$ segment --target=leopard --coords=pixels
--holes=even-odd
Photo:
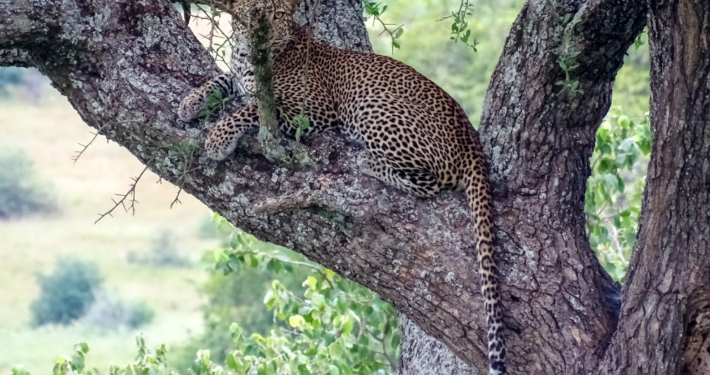
[[[274,95],[279,129],[287,138],[306,137],[329,131],[339,132],[363,148],[355,160],[360,172],[417,197],[428,198],[435,196],[445,189],[464,190],[471,213],[473,238],[476,246],[487,330],[489,375],[507,375],[498,266],[494,259],[492,208],[490,186],[486,161],[478,135],[460,104],[441,88],[411,67],[389,56],[340,49],[318,41],[293,18],[302,0],[222,0],[215,6],[232,16],[234,33],[230,71],[213,78],[189,93],[180,103],[177,113],[181,121],[193,121],[207,104],[211,95],[218,91],[222,98],[241,98],[243,105],[216,123],[207,135],[204,147],[207,157],[218,161],[226,159],[235,149],[239,140],[246,132],[259,127],[262,115],[253,94],[256,86],[254,68],[250,62],[252,34],[263,18],[269,23],[268,45],[272,62]],[[299,116],[307,116],[310,125],[304,129],[295,119]]]

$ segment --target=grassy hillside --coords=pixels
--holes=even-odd
[[[58,356],[79,341],[91,341],[93,350],[90,359],[100,364],[131,359],[135,353],[132,344],[136,332],[101,333],[82,326],[30,328],[30,303],[38,294],[35,274],[51,272],[58,258],[71,256],[95,263],[103,274],[107,291],[129,301],[145,301],[158,312],[154,323],[144,329],[151,341],[171,343],[183,340],[190,330],[198,330],[202,322],[198,308],[202,300],[194,287],[205,274],[199,267],[183,268],[159,268],[128,263],[127,258],[129,251],[140,254],[149,252],[157,236],[164,231],[172,232],[181,254],[195,261],[212,244],[197,238],[198,225],[209,217],[209,210],[190,196],[182,195],[183,204],[168,208],[178,189],[168,183],[157,184],[157,176],[146,173],[138,188],[138,210],[135,216],[119,211],[95,225],[97,214],[110,208],[114,194],[125,192],[132,177],[141,172],[143,166],[124,149],[100,137],[76,164],[71,161],[72,154],[91,138],[88,128],[65,99],[50,91],[49,97],[34,105],[18,98],[0,102],[0,149],[20,149],[34,160],[38,179],[46,184],[57,198],[60,211],[48,216],[33,216],[21,219],[0,222],[0,354],[0,373],[7,374],[12,365],[23,362],[34,374],[46,373]]]

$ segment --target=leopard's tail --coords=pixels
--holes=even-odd
[[[481,291],[483,295],[487,326],[489,369],[489,375],[503,375],[507,374],[505,363],[506,352],[503,335],[503,325],[501,307],[501,296],[499,290],[499,275],[497,266],[494,259],[492,210],[490,190],[484,159],[480,156],[474,160],[473,170],[464,177],[466,193],[472,214],[473,227],[476,244],[481,282]]]

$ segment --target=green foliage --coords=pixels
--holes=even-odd
[[[466,18],[472,15],[473,6],[469,2],[468,0],[462,0],[458,10],[450,13],[451,15],[440,19],[440,21],[449,19],[453,19],[453,22],[451,26],[451,32],[452,36],[449,38],[456,43],[460,40],[463,44],[471,48],[475,52],[477,52],[477,47],[479,43],[475,38],[471,39],[471,29],[469,29]]]
[[[643,46],[645,43],[643,39],[644,35],[646,32],[645,28],[636,38],[634,41],[634,46],[637,51],[641,46]]]
[[[40,285],[40,295],[32,304],[31,308],[34,324],[43,325],[52,323],[57,324],[68,324],[82,317],[95,299],[95,292],[100,288],[102,280],[96,268],[91,264],[74,259],[64,258],[59,260],[55,270],[52,274],[45,276],[38,276],[38,281]]]
[[[142,334],[136,338],[136,342],[138,349],[138,353],[135,362],[122,366],[111,365],[109,369],[109,375],[177,375],[177,373],[170,369],[167,364],[166,356],[167,350],[165,345],[161,345],[153,351],[149,350],[146,345]]]
[[[562,86],[562,91],[561,89],[560,94],[567,90],[573,94],[582,94],[585,92],[579,88],[579,80],[571,80],[570,76],[570,72],[574,70],[580,66],[576,60],[576,59],[580,52],[573,50],[563,55],[559,55],[557,62],[565,74],[565,79],[557,81],[555,85]]]
[[[32,163],[24,153],[10,150],[12,151],[0,151],[0,220],[5,219],[16,218],[35,213],[46,213],[56,210],[56,205],[54,199],[35,181]]]
[[[372,18],[374,28],[375,22],[377,22],[381,25],[383,30],[380,34],[386,33],[389,35],[391,42],[391,50],[393,53],[395,48],[399,49],[401,47],[400,40],[404,32],[403,25],[398,26],[391,30],[389,27],[394,25],[386,23],[380,18],[388,8],[387,4],[383,6],[381,2],[376,2],[369,0],[364,0],[364,9],[365,15],[364,20],[367,21]]]
[[[307,116],[303,114],[300,114],[293,118],[294,123],[297,125],[297,130],[295,136],[296,141],[299,142],[303,133],[303,131],[308,130],[310,127],[310,122],[308,116]]]
[[[230,348],[219,347],[222,354],[206,349],[200,349],[186,374],[214,375],[279,374],[376,374],[381,375],[394,374],[401,336],[397,329],[397,318],[394,309],[372,292],[355,283],[339,277],[335,273],[276,246],[263,243],[233,227],[230,235],[226,237],[223,248],[214,252],[214,269],[232,278],[246,272],[250,278],[229,286],[234,291],[241,291],[242,295],[233,299],[213,276],[206,286],[211,305],[228,306],[218,301],[223,298],[233,307],[248,293],[260,289],[252,276],[260,275],[288,280],[291,275],[306,281],[296,283],[273,280],[269,282],[261,307],[272,312],[272,324],[266,324],[262,333],[248,333],[244,324],[230,323],[224,326],[224,316],[215,308],[207,309],[206,323],[217,322],[218,330],[207,328],[206,337],[218,332]],[[149,374],[154,375],[178,375],[167,365],[165,345],[161,346],[154,351],[147,349],[143,337],[137,337],[138,356],[135,362],[122,366],[110,366],[109,375]],[[62,356],[54,368],[62,374],[91,375],[99,374],[97,370],[85,371],[84,356],[88,351],[86,344],[78,344],[73,356]],[[219,216],[215,216],[215,223],[222,227],[230,225]],[[254,314],[265,316],[263,310]],[[300,283],[301,291],[295,291]]]
[[[394,373],[400,334],[397,330],[396,314],[393,308],[381,300],[376,294],[321,267],[278,250],[268,252],[260,251],[254,247],[254,239],[242,232],[236,231],[225,248],[215,252],[216,269],[227,274],[247,268],[264,270],[274,274],[294,272],[295,268],[310,269],[311,273],[302,284],[305,289],[302,296],[287,288],[277,280],[273,281],[264,301],[268,310],[273,311],[276,318],[289,325],[271,331],[270,335],[248,334],[237,324],[230,325],[230,330],[236,350],[227,358],[227,366],[238,374],[247,374],[250,368],[256,368],[258,374],[349,374]]]
[[[633,246],[636,240],[638,217],[640,213],[643,189],[645,184],[646,167],[651,149],[652,136],[647,115],[636,123],[623,113],[616,107],[609,114],[597,131],[595,148],[591,159],[592,175],[588,180],[585,198],[585,211],[587,218],[587,229],[591,246],[596,251],[603,266],[615,280],[620,281],[624,278]]]
[[[563,71],[565,75],[565,79],[556,81],[556,86],[563,86],[559,94],[569,91],[572,94],[584,94],[583,90],[579,89],[579,80],[571,80],[570,73],[580,66],[576,59],[580,53],[578,50],[570,46],[572,43],[572,35],[575,21],[571,21],[572,14],[568,13],[561,16],[555,12],[555,16],[557,21],[556,30],[553,39],[558,45],[558,54],[557,63]],[[549,2],[554,12],[555,5],[550,1]]]
[[[198,113],[198,120],[202,123],[208,121],[215,113],[220,111],[224,109],[226,105],[230,100],[229,98],[224,98],[221,89],[215,89],[213,93],[206,99],[206,104],[204,108]]]
[[[276,367],[282,374],[297,374],[302,373],[327,374],[338,369],[339,373],[376,374],[393,373],[399,340],[394,309],[368,290],[352,282],[348,281],[288,250],[261,242],[240,230],[235,229],[222,218],[215,214],[214,219],[220,233],[230,228],[229,236],[224,237],[222,248],[209,254],[214,272],[201,289],[210,300],[204,309],[205,331],[202,336],[175,355],[175,367],[179,369],[189,367],[196,373],[205,374],[206,357],[212,362],[225,363],[234,372],[241,374],[249,367],[272,373]],[[188,351],[194,352],[201,348],[196,362],[188,363],[184,360]],[[273,313],[265,313],[264,307]]]
[[[25,366],[16,366],[11,369],[11,375],[30,375],[29,371],[28,371],[23,367]]]
[[[74,352],[71,356],[67,355],[61,356],[57,361],[53,369],[53,375],[70,375],[74,374],[79,375],[100,375],[99,371],[96,369],[86,370],[85,360],[85,356],[89,351],[89,345],[83,342],[82,343],[76,344],[74,348]]]

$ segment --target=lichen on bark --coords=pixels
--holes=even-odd
[[[289,159],[279,141],[281,140],[276,107],[276,100],[273,87],[273,59],[270,48],[270,38],[271,26],[265,13],[251,14],[255,19],[251,20],[257,25],[253,31],[250,39],[251,49],[250,61],[253,66],[256,86],[255,96],[259,110],[261,125],[257,138],[262,146],[266,158],[274,162],[286,163]]]

